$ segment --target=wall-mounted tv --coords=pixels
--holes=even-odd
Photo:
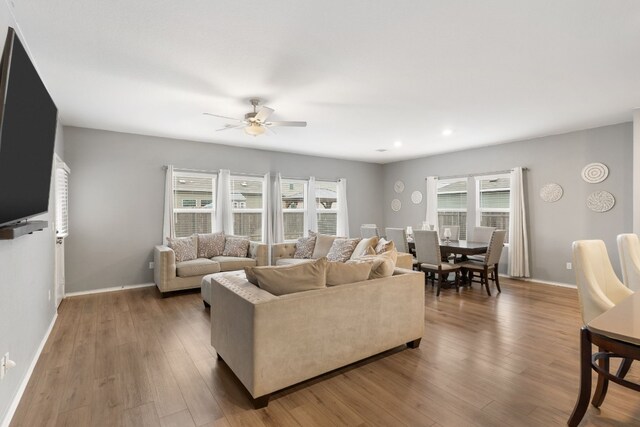
[[[0,95],[2,102],[0,106],[0,226],[18,222],[27,218],[47,212],[48,208],[57,119],[57,108],[13,28],[9,27],[0,67]]]

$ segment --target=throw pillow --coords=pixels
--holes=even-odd
[[[376,255],[375,248],[373,247],[368,247],[365,251],[363,255]]]
[[[223,232],[217,232],[219,233],[198,234],[198,258],[210,258],[222,255],[225,247],[225,236]]]
[[[395,247],[393,241],[388,241],[381,237],[379,241],[375,247],[375,252],[378,254],[391,250],[392,247]]]
[[[327,256],[328,261],[345,262],[350,259],[351,255],[361,239],[357,238],[351,239],[338,239],[338,238],[334,240],[332,245]]]
[[[250,240],[243,238],[226,236],[224,249],[222,255],[224,256],[243,257],[247,257],[248,251],[250,244]]]
[[[253,268],[255,267],[244,267],[245,274],[247,281],[248,281],[254,285],[258,286],[258,281],[256,277],[253,273]]]
[[[361,261],[360,261],[346,263],[338,262],[327,262],[327,276],[326,281],[327,286],[335,286],[344,284],[360,282],[368,279],[370,275],[373,264],[373,262]]]
[[[308,259],[312,258],[316,242],[316,236],[311,236],[307,237],[302,237],[298,238],[296,245],[296,249],[294,254],[294,258],[299,259]]]
[[[300,264],[289,266],[274,266],[252,267],[252,272],[257,279],[259,287],[276,296],[305,291],[324,288],[326,287],[326,279],[327,261],[325,257],[312,262],[305,262]]]
[[[348,261],[351,263],[361,261],[368,261],[373,263],[369,279],[382,278],[392,276],[394,271],[397,258],[397,250],[394,249],[381,254],[373,255],[368,255],[360,257],[355,261]]]
[[[316,240],[312,258],[316,259],[321,258],[327,256],[336,237],[328,235],[316,233],[312,231],[309,231],[309,236],[315,236]]]
[[[351,259],[356,259],[356,258],[367,254],[368,249],[372,248],[374,254],[375,253],[374,249],[378,242],[378,237],[374,236],[373,237],[367,238],[362,239],[355,248],[351,257]]]
[[[197,235],[193,235],[188,237],[178,238],[167,238],[168,242],[168,246],[173,250],[175,254],[176,262],[181,262],[186,261],[193,260],[197,258]]]

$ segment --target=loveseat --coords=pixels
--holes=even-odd
[[[160,292],[164,293],[182,289],[199,288],[203,277],[209,274],[228,271],[240,270],[248,266],[261,266],[268,265],[268,248],[266,244],[255,242],[250,242],[246,256],[242,257],[230,256],[216,256],[209,258],[200,257],[192,260],[176,262],[176,255],[173,249],[164,245],[157,245],[154,250],[154,280]]]
[[[277,296],[251,283],[241,274],[215,275],[212,281],[211,342],[218,355],[230,368],[249,392],[256,407],[267,406],[270,394],[290,386],[401,345],[418,346],[424,330],[424,273],[396,268],[392,276]]]

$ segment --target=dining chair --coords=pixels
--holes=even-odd
[[[602,240],[582,240],[573,242],[572,248],[573,256],[573,265],[575,272],[582,320],[585,327],[592,320],[613,307],[622,300],[634,292],[628,288],[619,280],[614,271],[605,245]],[[599,375],[597,388],[593,398],[592,404],[597,407],[601,406],[607,387],[607,379]],[[624,358],[615,375],[623,379],[629,371],[633,359]]]
[[[473,282],[475,273],[479,273],[481,286],[485,287],[488,295],[491,296],[489,285],[489,279],[493,280],[499,293],[501,292],[499,281],[498,266],[503,248],[506,230],[494,230],[491,236],[486,254],[482,262],[470,260],[460,264],[463,271],[468,273],[470,282]]]
[[[374,224],[368,225],[370,224],[365,224],[367,225],[362,225],[360,229],[361,231],[361,237],[364,238],[376,237],[380,237],[379,231],[378,227]]]
[[[622,234],[617,236],[617,242],[623,279],[623,283],[630,289],[634,291],[640,290],[640,240],[636,234]]]
[[[477,226],[473,229],[472,239],[467,239],[474,242],[480,242],[487,243],[490,241],[492,233],[496,229],[495,227]],[[483,254],[471,255],[467,259],[480,262],[484,262],[485,257],[486,253]]]
[[[393,241],[396,247],[399,252],[411,253],[409,247],[406,230],[403,228],[396,228],[386,227],[385,230],[386,236],[386,240]],[[416,258],[412,256],[413,260],[413,264],[415,267],[418,263]]]
[[[457,264],[452,264],[442,261],[438,232],[434,230],[414,230],[414,238],[416,250],[416,256],[421,271],[437,274],[438,275],[436,296],[439,296],[441,288],[447,274],[451,273],[455,273],[455,280],[456,292],[459,292],[459,282],[460,266]],[[432,276],[432,283],[435,281]]]
[[[449,227],[451,234],[450,240],[454,241],[458,241],[459,240],[460,230],[460,226],[456,225],[444,225],[439,227],[440,236],[444,237],[444,230]]]

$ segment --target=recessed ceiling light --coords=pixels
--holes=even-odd
[[[399,141],[395,141],[394,143],[394,147],[398,148],[402,146],[402,142],[398,140]]]
[[[445,129],[442,131],[442,135],[444,136],[448,136],[452,135],[453,131],[452,129]]]

